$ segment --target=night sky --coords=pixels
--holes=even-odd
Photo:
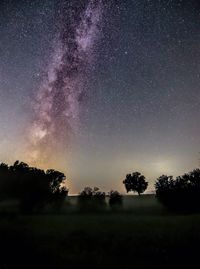
[[[198,167],[200,146],[199,126],[200,108],[200,4],[198,0],[158,0],[113,0],[109,1],[101,0],[0,0],[0,160],[10,164],[17,159],[42,168],[55,168],[64,172],[69,180],[70,193],[77,193],[85,186],[97,186],[106,191],[114,189],[124,192],[122,181],[127,173],[139,170],[150,182],[150,190],[152,190],[155,179],[162,174],[178,175]]]

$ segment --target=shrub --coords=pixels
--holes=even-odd
[[[86,211],[101,210],[104,208],[105,208],[106,203],[105,202],[105,192],[102,192],[98,189],[100,188],[94,187],[93,189],[90,187],[85,187],[80,193],[78,197],[78,206],[80,210]]]
[[[122,196],[118,191],[114,191],[112,190],[108,193],[109,197],[109,204],[111,207],[115,207],[122,206],[122,201],[123,203]]]

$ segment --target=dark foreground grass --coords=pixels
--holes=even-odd
[[[0,219],[0,238],[1,242],[0,263],[0,268],[102,268],[142,268],[149,266],[164,268],[187,266],[191,269],[199,259],[200,227],[200,215],[194,215],[150,214],[134,214],[134,212],[122,212],[108,213],[97,214],[93,213],[82,214],[78,213],[58,215],[12,215],[2,216]]]

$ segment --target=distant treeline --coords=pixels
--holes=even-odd
[[[16,199],[19,203],[20,208],[22,212],[31,212],[41,210],[44,206],[49,205],[53,206],[57,210],[60,208],[68,194],[68,190],[66,187],[66,177],[62,172],[51,169],[46,171],[30,166],[23,162],[16,161],[13,165],[10,166],[4,163],[0,163],[0,201],[3,201],[11,199]],[[191,172],[178,177],[175,179],[171,176],[163,175],[158,178],[155,184],[156,198],[165,206],[171,210],[190,212],[199,211],[200,209],[200,169],[196,169]],[[97,188],[86,187],[79,193],[78,200],[78,206],[82,211],[89,210],[100,210],[104,208],[106,204],[105,200],[107,195],[109,198],[109,204],[112,209],[119,209],[123,203],[123,196],[117,191],[112,190],[106,194]],[[134,172],[131,174],[127,174],[123,182],[124,185],[127,192],[137,192],[139,196],[147,189],[148,183],[145,178],[145,176],[138,172]]]
[[[27,163],[17,161],[12,165],[8,165],[4,163],[0,163],[0,201],[15,199],[19,202],[20,210],[23,212],[36,212],[42,209],[48,205],[57,210],[62,206],[64,201],[68,194],[68,190],[66,187],[66,176],[61,172],[56,170],[50,169],[46,171],[34,167],[30,167]],[[78,204],[81,210],[90,209],[100,209],[105,203],[105,199],[106,195],[105,192],[101,192],[96,186],[95,188],[85,187],[83,191],[79,195],[79,202]],[[108,193],[109,197],[109,203],[111,207],[122,204],[122,195],[118,192],[113,190]]]

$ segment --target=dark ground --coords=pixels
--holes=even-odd
[[[97,268],[142,268],[147,266],[156,268],[183,267],[196,267],[194,262],[199,262],[200,230],[200,215],[181,215],[170,213],[165,210],[155,201],[153,196],[145,196],[141,197],[132,197],[126,198],[124,209],[116,212],[107,211],[97,212],[87,212],[83,213],[73,211],[69,213],[51,214],[22,215],[14,213],[2,212],[0,218],[0,241],[1,245],[0,258],[0,269],[13,268]],[[135,206],[127,208],[128,204],[130,205],[134,204]]]

